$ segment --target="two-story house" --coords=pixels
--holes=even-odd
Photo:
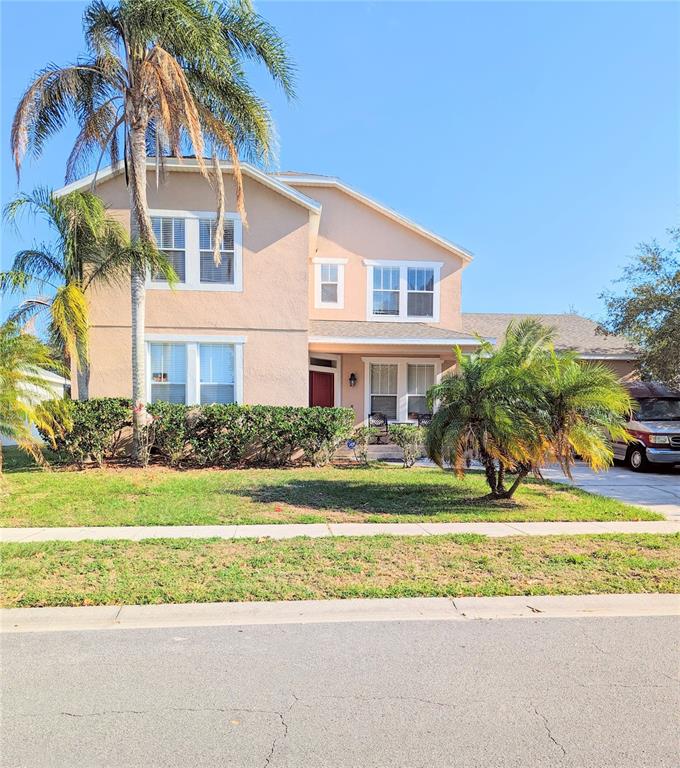
[[[478,346],[477,333],[493,340],[501,335],[509,316],[479,315],[464,317],[461,311],[462,273],[473,257],[463,249],[330,177],[294,173],[268,174],[248,165],[243,165],[247,226],[237,216],[230,170],[224,171],[227,200],[220,267],[214,265],[211,221],[215,219],[214,191],[198,171],[195,159],[167,160],[167,182],[158,185],[151,160],[148,173],[148,198],[157,243],[171,260],[180,279],[174,289],[149,274],[146,304],[146,360],[147,398],[192,404],[222,402],[353,407],[358,423],[372,412],[382,412],[391,420],[410,421],[427,412],[425,393],[454,364],[453,345],[470,352]],[[95,290],[91,295],[91,397],[131,395],[131,331],[129,290],[122,286]],[[128,193],[122,168],[99,172],[96,190],[114,215],[129,227]],[[618,341],[598,336],[598,357],[616,359],[623,375],[634,368],[634,354]],[[62,192],[90,187],[90,176],[65,187]]]

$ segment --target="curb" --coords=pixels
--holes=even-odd
[[[477,620],[612,617],[680,616],[680,594],[621,594],[615,595],[531,596],[493,597],[370,599],[311,601],[104,606],[0,609],[0,633],[10,633],[223,626],[352,622],[422,621],[473,621]]]

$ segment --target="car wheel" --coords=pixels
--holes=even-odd
[[[646,470],[648,465],[645,449],[641,446],[636,445],[631,447],[630,447],[627,454],[626,463],[629,468],[634,471],[641,472]]]

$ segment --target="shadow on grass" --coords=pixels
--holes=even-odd
[[[360,479],[347,481],[331,479],[294,479],[287,483],[223,490],[222,492],[242,497],[249,497],[253,502],[265,504],[278,504],[320,511],[338,511],[368,515],[395,515],[436,516],[444,513],[453,514],[471,511],[495,513],[503,509],[517,509],[519,503],[515,500],[495,501],[481,498],[487,489],[473,488],[447,474],[440,479],[428,482],[380,483]],[[361,469],[357,469],[357,474],[362,475]]]
[[[3,474],[11,474],[31,472],[39,472],[43,471],[36,463],[30,455],[20,450],[14,446],[2,446],[3,460]],[[50,461],[52,457],[50,452],[45,452],[46,459]]]

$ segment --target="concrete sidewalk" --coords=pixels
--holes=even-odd
[[[464,621],[488,619],[661,616],[680,616],[680,594],[603,594],[596,595],[435,598],[405,598],[225,603],[191,603],[187,604],[22,608],[0,609],[0,633],[69,631],[174,627],[403,621]]]
[[[287,539],[301,536],[308,537],[393,535],[435,535],[472,533],[493,537],[595,534],[610,533],[654,533],[663,534],[680,533],[680,521],[619,521],[591,522],[431,523],[376,523],[235,525],[223,526],[161,526],[0,528],[0,543],[55,541],[105,540],[109,539],[130,540],[169,538],[217,538],[224,539],[257,538]]]

